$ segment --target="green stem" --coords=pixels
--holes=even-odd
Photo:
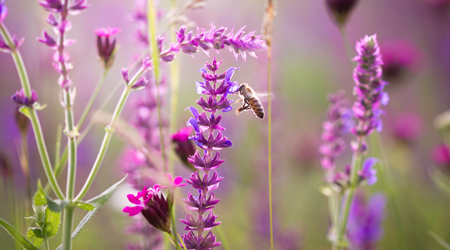
[[[51,164],[40,125],[38,117],[36,112],[31,108],[27,108],[29,115],[33,128],[38,149],[46,175],[48,179],[52,189],[60,200],[65,198],[56,180]],[[0,24],[0,32],[7,45],[11,48],[11,54],[17,69],[21,83],[23,89],[26,96],[31,98],[31,88],[26,69],[23,60],[19,51],[12,42],[12,38],[10,34],[7,29],[1,21]]]
[[[159,52],[157,47],[156,26],[157,19],[156,18],[156,10],[154,0],[148,0],[148,18],[147,22],[148,26],[148,34],[150,35],[149,40],[151,41],[149,45],[150,54],[153,61],[153,70],[156,88],[157,106],[158,119],[161,149],[162,158],[163,164],[163,170],[165,174],[167,171],[166,166],[167,158],[165,150],[165,144],[164,140],[162,119],[161,110],[161,103],[159,90],[160,80],[159,82],[160,77],[159,56]]]
[[[44,250],[50,250],[49,244],[49,240],[46,238],[43,242]]]
[[[73,204],[70,204],[65,208],[64,213],[63,224],[63,228],[62,235],[63,233],[62,245],[62,249],[65,250],[70,250],[72,241],[71,237],[73,225],[74,213],[74,208]]]
[[[109,70],[105,69],[101,77],[96,86],[94,91],[91,95],[89,100],[83,112],[77,125],[77,129],[79,130],[88,114],[90,110],[92,105],[98,94],[98,93],[102,86]]]
[[[219,236],[222,243],[223,243],[222,245],[225,250],[230,250],[229,244],[226,236],[223,230],[222,231],[222,227],[220,225],[216,227],[215,228]]]
[[[350,185],[346,192],[346,195],[343,208],[342,208],[338,231],[338,236],[337,241],[334,243],[337,244],[339,248],[346,245],[344,243],[344,238],[349,215],[350,209],[356,189],[357,188],[358,176],[357,174],[359,169],[361,168],[362,158],[362,154],[358,152],[354,152],[352,159],[351,167],[350,180]],[[361,148],[362,139],[361,137],[357,137],[357,149]]]
[[[65,106],[66,112],[65,110],[66,127],[67,131],[66,132],[68,139],[69,160],[68,167],[67,185],[66,194],[68,200],[72,202],[74,195],[75,182],[76,172],[77,154],[76,137],[78,136],[78,132],[74,124],[72,104],[71,95],[68,90],[64,90],[65,96]]]
[[[272,149],[271,134],[272,128],[271,124],[272,118],[272,112],[271,98],[269,98],[268,101],[268,174],[269,196],[269,202],[270,224],[270,238],[271,250],[274,250],[273,227],[273,216],[272,193]],[[271,90],[271,61],[272,55],[271,46],[269,46],[268,49],[268,93],[272,93]]]
[[[177,235],[176,221],[175,212],[175,201],[176,203],[175,199],[174,199],[172,207],[170,210],[171,214],[172,222],[172,231],[173,235]],[[174,240],[176,246],[180,245],[178,243],[178,237],[174,237],[173,236]]]
[[[122,111],[131,91],[131,87],[134,82],[130,83],[130,85],[126,86],[119,101],[113,114],[112,120],[111,120],[110,124],[106,127],[106,131],[100,150],[93,167],[89,175],[87,180],[79,194],[75,199],[75,201],[82,199],[89,189],[96,175],[103,160],[109,144],[113,133],[115,124],[119,117]]]
[[[61,153],[61,145],[62,129],[62,125],[60,124],[58,124],[57,129],[56,139],[55,148],[55,156],[54,165],[57,166],[59,165]],[[55,172],[56,176],[57,178],[58,176]]]
[[[340,29],[340,34],[344,47],[347,57],[349,66],[351,70],[352,73],[353,67],[352,63],[353,64],[352,60],[353,56],[353,51],[351,48],[350,44],[345,27],[346,26],[340,26],[339,31]]]
[[[170,90],[171,88],[170,97],[170,128],[169,130],[170,134],[175,134],[177,127],[177,119],[178,93],[180,81],[180,65],[179,60],[175,60],[170,63]],[[170,157],[168,166],[170,174],[174,175],[174,158]],[[177,38],[175,32],[171,32],[171,42],[176,44]],[[172,0],[171,3],[172,10],[175,10],[176,5],[176,1]],[[173,23],[171,28],[175,29],[175,25]],[[174,205],[174,209],[176,209],[175,207]]]

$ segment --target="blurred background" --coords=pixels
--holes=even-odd
[[[450,1],[440,0],[358,1],[346,24],[346,34],[353,57],[355,42],[366,35],[377,34],[385,65],[385,79],[391,83],[385,89],[390,95],[381,136],[382,146],[389,160],[388,168],[391,178],[364,189],[367,201],[372,194],[382,192],[389,197],[388,205],[395,196],[397,213],[386,207],[382,225],[384,232],[378,243],[378,249],[400,249],[406,240],[406,249],[440,249],[436,241],[426,234],[430,229],[445,239],[450,240],[450,197],[435,185],[431,177],[438,168],[444,175],[450,173],[450,154],[433,126],[433,119],[450,108]],[[323,0],[278,1],[278,13],[274,22],[273,53],[273,138],[274,224],[276,249],[331,249],[326,239],[329,223],[327,198],[319,191],[325,184],[318,151],[324,116],[328,103],[325,95],[343,88],[352,101],[352,71],[342,38]],[[225,135],[233,142],[233,147],[220,153],[227,161],[217,171],[225,177],[215,195],[222,200],[215,209],[231,249],[269,249],[269,236],[267,166],[267,120],[260,120],[248,111],[237,117],[231,112],[224,114]],[[135,8],[135,1],[107,0],[90,0],[92,6],[79,15],[70,17],[73,27],[67,36],[78,41],[68,48],[74,68],[69,74],[77,91],[75,103],[76,121],[102,73],[97,54],[95,29],[103,27],[119,27],[122,31],[116,35],[120,49],[93,108],[97,109],[121,78],[121,68],[131,66],[143,48],[136,45],[136,28],[130,17]],[[58,75],[51,65],[53,51],[35,39],[50,27],[45,21],[46,13],[35,0],[7,1],[9,12],[5,22],[11,33],[26,39],[20,49],[33,87],[39,95],[39,102],[49,106],[39,113],[50,157],[54,157],[57,127],[63,125],[64,113],[59,101]],[[0,194],[0,217],[9,220],[12,208],[8,204],[11,199],[26,200],[28,186],[19,162],[20,132],[15,119],[17,106],[9,99],[21,86],[11,55],[0,53],[0,117],[0,144],[3,190]],[[267,57],[265,52],[257,53],[258,58],[247,57],[247,62],[235,60],[230,52],[223,50],[218,54],[212,50],[208,58],[202,51],[192,56],[179,53],[177,59],[181,66],[181,78],[178,108],[177,128],[184,127],[191,114],[183,110],[188,106],[197,106],[195,81],[203,80],[197,70],[214,57],[224,61],[221,68],[240,67],[233,77],[234,81],[249,83],[255,91],[263,92],[267,90]],[[74,240],[74,249],[123,249],[131,242],[139,242],[138,237],[126,234],[125,229],[132,221],[121,211],[127,204],[126,195],[131,188],[125,184]],[[246,32],[256,30],[259,35],[265,4],[258,0],[207,1],[205,8],[187,12],[186,16],[198,26],[207,29],[212,24],[237,29],[246,25]],[[115,136],[94,184],[87,197],[93,197],[123,177],[123,152],[127,143]],[[104,125],[96,125],[80,145],[76,190],[80,190],[96,157],[104,132]],[[35,193],[37,180],[46,181],[32,131],[28,131],[31,190]],[[132,93],[122,117],[128,122],[136,116],[136,102],[145,96],[141,91]],[[0,231],[1,249],[13,249],[13,241],[4,231]],[[169,120],[169,96],[167,91],[163,96],[163,116]],[[177,162],[174,169],[177,175],[188,177],[191,171]],[[340,167],[350,163],[351,151],[339,158]],[[160,1],[160,14],[163,18],[170,6],[166,1]],[[118,93],[105,111],[111,113],[118,99]],[[380,151],[369,143],[369,155],[376,156]],[[78,209],[75,218],[77,224],[86,211]],[[51,243],[51,249],[59,245],[60,234]],[[16,194],[12,196],[8,185],[13,182]],[[65,172],[59,180],[62,187],[65,180]],[[184,218],[184,211],[180,208],[178,218]],[[179,222],[178,231],[183,234],[183,226]],[[170,37],[170,30],[165,34],[167,42]],[[5,170],[7,164],[14,171]],[[62,146],[67,142],[63,135]],[[184,195],[189,188],[182,189]]]

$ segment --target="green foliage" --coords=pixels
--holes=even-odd
[[[91,211],[95,209],[96,207],[88,203],[81,201],[77,202],[76,201],[76,206],[82,209],[87,211]]]
[[[62,211],[68,205],[67,201],[55,200],[50,199],[48,196],[46,196],[47,200],[48,207],[51,211],[58,212]]]
[[[98,210],[98,208],[97,208],[92,211],[88,212],[86,216],[81,220],[77,227],[73,232],[71,237],[73,241],[74,238],[88,222]],[[62,245],[61,245],[55,250],[60,250],[62,249]]]
[[[54,237],[58,232],[61,222],[61,213],[59,212],[54,212],[47,208],[45,211],[45,226],[44,224],[45,231],[45,235],[47,239],[50,239]]]
[[[437,186],[442,190],[446,192],[448,193],[446,194],[450,194],[450,178],[449,178],[440,171],[438,170],[437,170],[433,173],[432,178],[433,180],[436,185]]]
[[[37,248],[31,243],[22,235],[21,236],[20,232],[8,223],[2,219],[0,219],[0,225],[6,230],[8,234],[12,236],[14,240],[24,248],[27,250],[36,250],[39,248]]]
[[[443,239],[439,236],[433,232],[429,231],[428,234],[429,235],[435,239],[441,246],[448,250],[450,250],[450,244]]]
[[[41,185],[41,183],[39,179],[37,184],[38,188],[38,189],[33,198],[33,204],[36,206],[43,205],[47,205],[47,203],[46,194]]]
[[[39,249],[42,245],[44,240],[44,236],[42,233],[42,232],[41,228],[37,227],[31,227],[27,229],[29,230],[28,231],[26,235],[26,239],[34,246]]]

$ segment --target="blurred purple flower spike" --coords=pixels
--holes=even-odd
[[[447,145],[443,143],[432,148],[431,155],[434,164],[435,164],[439,166],[446,167],[446,168],[450,167],[450,147]]]
[[[359,177],[359,182],[366,181],[368,185],[372,185],[376,183],[377,179],[376,173],[377,173],[376,169],[373,168],[374,166],[378,161],[378,159],[371,157],[369,157],[364,161],[362,170],[358,173]]]
[[[38,41],[48,46],[53,49],[57,49],[57,45],[58,46],[55,40],[45,31],[43,32],[43,36],[42,38],[40,37],[37,38]]]
[[[371,250],[375,249],[375,245],[381,238],[383,233],[382,222],[385,217],[385,209],[387,201],[385,196],[381,193],[374,194],[366,204],[363,192],[356,194],[355,198],[353,201],[350,212],[347,234],[350,241],[351,249],[360,250]]]
[[[38,97],[38,96],[34,90],[32,90],[32,93],[30,98],[28,98],[25,94],[23,89],[22,89],[18,91],[10,98],[18,105],[32,107],[35,102],[37,101]]]
[[[62,0],[39,0],[38,3],[42,6],[43,6],[45,10],[51,12],[58,13],[62,12],[64,6],[63,5],[61,1]]]
[[[6,5],[5,4],[5,0],[0,0],[0,23],[2,23],[6,17],[8,13],[8,9]]]
[[[72,2],[68,9],[69,9],[69,13],[72,15],[76,15],[80,13],[83,10],[91,6],[87,3],[87,0],[76,0]]]

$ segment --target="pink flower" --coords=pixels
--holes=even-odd
[[[110,28],[112,27],[106,27],[108,28],[104,28],[96,29],[95,32],[98,36],[105,37],[109,37],[120,32],[121,30],[121,29],[116,27]]]
[[[167,173],[165,174],[169,185],[173,188],[185,186],[186,184],[187,183],[182,183],[183,179],[181,176],[179,176],[172,180],[172,178],[171,174]],[[164,188],[166,187],[162,187],[160,188]]]
[[[127,197],[129,201],[138,206],[132,207],[126,206],[123,210],[123,212],[128,213],[129,213],[129,216],[134,216],[140,213],[145,207],[153,197],[153,195],[157,194],[160,190],[160,185],[154,185],[154,187],[149,189],[148,190],[146,186],[142,191],[143,192],[138,192],[137,196],[136,196],[132,194],[128,194]]]

